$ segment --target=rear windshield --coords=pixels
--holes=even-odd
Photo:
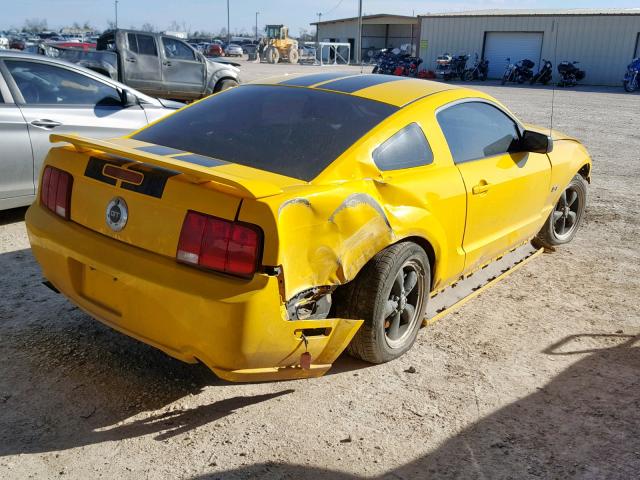
[[[244,85],[211,97],[179,112],[135,135],[134,139],[195,153],[308,181],[314,178],[357,140],[376,125],[398,109],[394,106],[353,96],[311,89],[276,86]]]

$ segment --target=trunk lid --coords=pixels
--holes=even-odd
[[[85,227],[128,244],[175,259],[180,232],[187,211],[192,210],[228,220],[236,219],[243,199],[256,199],[279,194],[287,187],[302,183],[298,180],[268,172],[130,139],[99,140],[87,139],[72,135],[51,135],[51,142],[69,142],[73,148],[57,148],[52,150],[45,163],[65,170],[73,175],[73,188],[71,198],[71,220]]]

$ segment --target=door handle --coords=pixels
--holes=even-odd
[[[167,66],[171,66],[173,64],[169,61],[165,61],[164,60],[163,65]]]
[[[125,59],[127,60],[126,61],[133,63],[135,63],[138,61],[134,58],[130,57]]]
[[[472,189],[472,193],[477,195],[478,194],[486,193],[488,191],[490,187],[488,183],[484,180],[481,180],[479,184],[475,185]]]
[[[52,129],[63,125],[62,123],[55,121],[47,119],[42,119],[38,120],[35,120],[31,122],[31,126],[32,125],[39,128],[46,129]]]

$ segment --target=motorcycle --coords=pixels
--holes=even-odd
[[[632,92],[636,90],[640,85],[640,57],[633,60],[627,67],[627,71],[624,78],[623,83],[624,89],[628,92]]]
[[[462,78],[466,69],[466,65],[469,55],[464,54],[455,56],[446,53],[436,58],[436,76],[444,80],[451,80],[457,78],[463,79]]]
[[[535,64],[534,62],[528,59],[524,59],[514,64],[511,62],[510,58],[506,58],[507,66],[503,75],[501,83],[503,85],[509,82],[516,82],[520,84],[530,80],[533,76],[533,72],[532,69]]]
[[[423,61],[421,58],[412,56],[406,53],[383,51],[376,60],[376,64],[372,71],[374,73],[401,76],[406,76],[415,77],[418,75],[419,67]]]
[[[474,65],[470,68],[466,69],[463,73],[462,78],[463,81],[478,80],[486,81],[488,74],[488,67],[489,61],[485,59],[480,59],[476,52]]]
[[[530,84],[533,85],[537,82],[542,83],[540,84],[547,85],[552,79],[552,64],[549,60],[543,59],[543,64],[536,75],[533,76],[530,81]]]
[[[566,61],[562,61],[558,66],[558,71],[561,77],[558,85],[564,87],[573,86],[577,85],[577,82],[585,78],[586,74],[585,71],[580,69],[576,66],[579,62],[574,61],[572,62]]]

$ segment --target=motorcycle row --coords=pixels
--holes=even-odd
[[[445,81],[459,79],[463,81],[478,80],[487,80],[489,60],[479,58],[476,52],[473,65],[468,64],[470,56],[465,54],[459,55],[453,55],[446,53],[437,57],[435,72],[419,69],[424,60],[398,49],[392,50],[381,50],[373,59],[375,63],[372,73],[423,78],[439,78]],[[553,66],[551,60],[543,59],[537,74],[533,70],[535,63],[529,59],[524,59],[514,63],[507,57],[507,64],[501,80],[503,85],[509,82],[522,84],[528,82],[532,85],[539,83],[547,86],[553,79]],[[565,87],[572,87],[585,78],[586,72],[578,67],[579,61],[562,61],[557,66],[559,77],[558,86]],[[640,56],[629,63],[623,82],[623,86],[628,93],[640,88]]]

